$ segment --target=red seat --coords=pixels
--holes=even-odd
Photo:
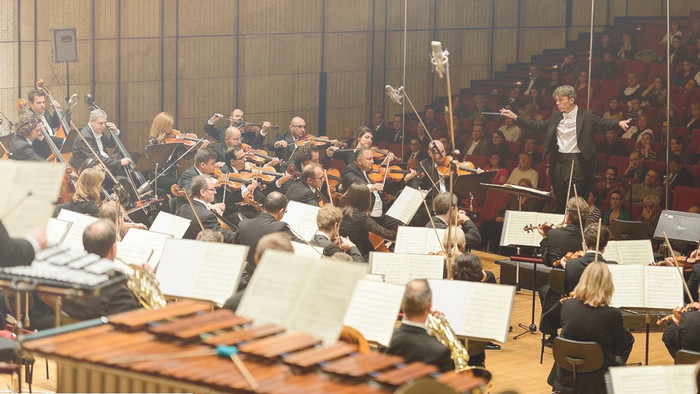
[[[610,80],[603,84],[602,84],[599,96],[603,103],[607,104],[612,97],[617,97],[622,89],[623,84],[621,80]]]
[[[636,149],[635,145],[636,141],[629,138],[620,138],[619,140],[626,146],[627,150],[627,152],[631,152]]]
[[[643,160],[643,164],[648,168],[652,168],[660,172],[660,174],[664,174],[665,172],[665,163],[664,161],[656,160]]]
[[[679,136],[688,137],[689,133],[689,131],[687,127],[684,127],[678,126],[674,128],[673,129],[674,134],[678,135]]]
[[[682,169],[683,168],[693,175],[694,181],[694,186],[696,186],[700,187],[700,167],[688,165],[682,165]]]
[[[334,169],[337,169],[342,173],[343,170],[345,165],[344,161],[339,159],[333,158],[331,158],[330,163],[330,167]]]
[[[481,212],[479,219],[480,222],[487,220],[493,219],[501,208],[505,206],[508,198],[509,194],[502,192],[489,189],[486,192],[485,201],[483,206]]]
[[[597,158],[598,161],[597,166],[597,172],[603,173],[607,167],[608,165],[608,155],[600,153],[598,153]]]
[[[482,169],[488,164],[489,160],[489,158],[484,156],[470,155],[465,155],[463,161],[467,161],[471,162],[478,168],[482,168]]]
[[[691,136],[690,141],[688,148],[688,152],[691,153],[700,153],[700,129],[694,129]]]
[[[534,187],[541,190],[545,190],[545,186],[547,182],[546,180],[547,176],[546,174],[547,166],[544,164],[532,164],[532,168],[536,170],[538,174],[538,185],[534,185]]]
[[[656,155],[657,159],[661,159],[664,155],[666,149],[666,145],[665,142],[652,142],[652,148]]]
[[[640,216],[642,212],[643,208],[643,204],[635,203],[633,203],[631,208],[630,215],[632,220],[637,220]]]
[[[615,166],[617,169],[618,173],[618,177],[622,177],[622,176],[624,172],[629,166],[629,158],[624,156],[610,156],[608,160],[608,166]]]
[[[668,78],[666,70],[667,66],[665,62],[662,63],[649,63],[648,76],[643,83],[647,86],[653,82],[654,77],[661,76],[664,80],[664,82],[668,81]]]
[[[401,144],[392,144],[389,146],[389,150],[396,156],[400,158],[402,154],[403,149],[403,145]]]
[[[645,62],[639,61],[635,61],[629,60],[625,64],[623,75],[627,76],[626,75],[631,72],[636,72],[639,77],[638,80],[643,82],[646,78],[649,64]]]
[[[516,159],[518,158],[518,154],[522,151],[522,143],[517,141],[506,141],[508,145],[512,157]]]
[[[690,207],[695,206],[700,206],[700,188],[696,188],[683,186],[676,186],[673,191],[673,201],[671,209],[681,211],[687,211]]]

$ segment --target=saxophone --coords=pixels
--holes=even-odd
[[[159,288],[159,285],[153,274],[141,267],[134,264],[129,264],[120,259],[116,259],[122,263],[121,268],[122,272],[127,276],[127,286],[143,307],[147,309],[157,309],[166,305],[166,300]]]
[[[432,313],[428,315],[427,325],[430,329],[438,341],[450,349],[451,357],[454,362],[456,372],[461,372],[472,368],[468,364],[469,354],[462,343],[457,337],[447,321],[444,317],[435,317]]]

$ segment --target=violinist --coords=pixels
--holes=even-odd
[[[192,220],[189,227],[183,238],[188,239],[195,239],[197,235],[201,230],[197,217],[201,220],[202,226],[206,229],[210,229],[221,233],[224,237],[224,242],[232,244],[236,236],[237,229],[227,230],[221,226],[215,212],[222,216],[223,212],[219,204],[213,205],[212,203],[216,195],[215,181],[210,175],[197,175],[191,179],[191,185],[192,205],[188,204],[183,205],[178,212],[178,216]]]
[[[544,239],[540,243],[543,253],[542,257],[544,264],[551,267],[554,261],[559,259],[569,252],[573,252],[581,249],[582,245],[582,236],[579,223],[579,212],[581,220],[585,223],[588,215],[588,203],[582,198],[571,197],[567,203],[565,217],[563,222],[564,226],[552,229],[551,226],[542,225],[538,225],[538,230]]]
[[[215,152],[209,148],[201,148],[196,151],[193,166],[184,171],[177,182],[181,190],[189,191],[193,178],[199,175],[213,175],[218,166],[216,160],[217,157]],[[176,204],[176,212],[184,205],[188,202],[186,199],[180,196],[178,196]]]
[[[286,192],[287,198],[291,201],[296,201],[307,204],[317,206],[325,205],[330,199],[323,194],[322,187],[325,179],[323,167],[315,163],[311,163],[303,167],[300,178],[294,181],[289,187]]]
[[[96,152],[109,170],[114,173],[118,173],[121,168],[130,164],[131,160],[128,158],[114,158],[109,156],[106,151],[107,148],[112,148],[116,146],[114,140],[111,136],[104,134],[106,128],[110,128],[110,133],[115,133],[118,137],[121,131],[112,123],[107,121],[107,115],[101,108],[91,111],[88,124],[80,131],[85,140],[79,137],[74,140],[73,147],[73,153],[70,160],[70,164],[75,168],[80,168],[84,161],[90,158],[94,157],[88,145]]]
[[[367,126],[360,126],[356,132],[356,137],[350,145],[348,149],[344,149],[340,151],[336,151],[333,149],[327,152],[327,156],[342,160],[347,165],[355,161],[357,149],[361,147],[371,148],[373,142],[374,136],[373,132]]]
[[[221,136],[217,136],[217,143],[212,144],[210,148],[217,153],[217,162],[225,162],[224,157],[227,150],[232,147],[236,145],[240,145],[242,141],[241,133],[239,129],[233,126],[231,126],[221,131]],[[205,130],[207,129],[205,126]]]
[[[42,134],[41,128],[41,119],[35,114],[30,112],[26,112],[21,115],[16,128],[16,134],[12,139],[9,146],[9,158],[14,160],[35,161],[43,161],[46,159],[40,155],[38,151],[38,147],[35,142],[38,136]]]
[[[237,108],[231,112],[229,119],[230,122],[229,127],[217,128],[215,125],[219,120],[223,118],[223,115],[218,113],[213,114],[208,120],[204,128],[205,132],[221,144],[223,142],[225,132],[228,128],[233,127],[239,130],[239,134],[241,134],[240,127],[245,124],[244,119],[244,111]],[[271,127],[271,122],[265,121],[259,131],[254,133],[245,133],[239,143],[244,143],[256,148],[262,146],[267,135]],[[221,152],[225,152],[225,148]],[[231,145],[226,144],[230,147]]]
[[[578,284],[573,290],[571,298],[563,301],[561,308],[561,334],[563,338],[580,341],[590,341],[598,343],[602,349],[604,359],[602,369],[588,373],[577,374],[576,381],[576,392],[587,393],[601,393],[606,392],[604,375],[610,366],[625,365],[634,344],[634,337],[624,327],[620,310],[610,306],[614,288],[611,274],[605,263],[590,263],[584,271]],[[565,370],[554,363],[547,381],[554,389],[562,392],[573,393],[573,376],[571,372]]]
[[[28,95],[28,101],[29,107],[28,111],[38,116],[56,146],[60,149],[64,141],[62,138],[56,137],[54,135],[54,130],[60,128],[60,120],[57,113],[50,114],[46,107],[47,94],[42,90],[31,90]],[[43,134],[41,134],[33,145],[40,156],[47,158],[52,154],[51,150],[47,143],[44,140]],[[53,108],[60,108],[60,104],[55,100],[50,103]]]
[[[370,189],[364,183],[358,182],[350,185],[347,190],[343,198],[342,208],[343,212],[343,218],[341,222],[339,231],[340,235],[348,237],[358,248],[362,254],[363,260],[368,261],[369,252],[375,250],[369,239],[369,233],[372,232],[387,240],[396,240],[396,232],[389,230],[376,221],[376,218],[370,214]]]
[[[444,177],[440,175],[438,167],[447,165],[447,158],[444,146],[439,140],[435,140],[429,143],[428,153],[428,157],[420,161],[419,169],[425,172],[425,176],[421,179],[415,179],[407,184],[411,187],[429,191],[426,200],[427,205],[431,207],[434,197],[440,193],[444,193],[449,191],[449,175]],[[414,218],[416,224],[421,225],[429,220],[430,214],[425,207],[420,207]]]
[[[481,236],[478,229],[472,220],[466,214],[464,210],[458,209],[457,205],[458,199],[456,195],[452,195],[453,217],[452,225],[457,225],[461,228],[465,235],[466,248],[477,248],[481,243]],[[435,214],[430,222],[429,220],[424,227],[432,227],[434,223],[436,229],[446,229],[449,223],[450,193],[439,193],[433,200],[433,209]]]
[[[332,205],[325,205],[319,210],[316,220],[318,230],[310,242],[312,245],[323,247],[323,254],[330,257],[339,252],[346,253],[351,256],[353,261],[361,262],[365,262],[361,253],[355,244],[347,237],[339,236],[340,224],[343,218],[343,213],[341,209]]]
[[[607,226],[601,224],[599,240],[597,239],[598,227],[598,223],[592,223],[584,228],[584,241],[586,249],[585,254],[581,257],[567,260],[561,258],[561,266],[564,267],[566,272],[564,284],[564,290],[566,295],[573,290],[579,282],[581,276],[586,267],[595,260],[608,264],[618,264],[613,261],[607,261],[602,257],[610,237],[610,232]],[[596,241],[599,246],[596,251]]]
[[[671,316],[671,323],[666,329],[662,337],[664,343],[671,356],[674,357],[677,351],[682,349],[691,351],[700,352],[700,311],[698,302],[694,302],[683,308],[678,308]]]
[[[497,252],[499,248],[499,239],[500,241],[506,211],[510,210],[521,211],[536,211],[538,204],[537,200],[526,195],[522,196],[520,203],[515,195],[511,195],[508,199],[506,205],[498,211],[495,218],[482,222],[481,228],[482,238],[488,252]],[[528,179],[524,178],[518,182],[518,186],[533,187]],[[579,244],[580,246],[580,237]]]
[[[121,241],[125,236],[130,228],[134,228],[148,230],[147,226],[141,223],[136,223],[124,220],[125,211],[122,205],[114,200],[110,200],[101,204],[99,208],[100,218],[112,221],[116,226],[118,230],[117,237],[117,241]]]
[[[240,220],[237,214],[239,213],[248,218],[254,217],[258,215],[258,211],[253,207],[247,204],[241,205],[241,204],[251,192],[255,201],[262,204],[265,197],[257,180],[253,179],[248,184],[241,184],[240,190],[228,190],[225,202],[225,210],[224,217],[232,222],[237,224]],[[225,158],[225,163],[220,171],[225,174],[238,174],[246,168],[245,153],[239,145],[235,145],[226,151]]]
[[[100,218],[99,205],[101,202],[100,194],[102,184],[105,178],[105,173],[101,171],[91,168],[86,168],[80,175],[76,186],[76,190],[70,202],[63,204],[56,205],[54,215],[57,216],[61,209],[65,209],[97,218]]]
[[[289,132],[285,133],[278,133],[273,141],[270,141],[267,146],[269,150],[274,151],[276,155],[282,162],[286,162],[290,159],[297,148],[296,142],[303,139],[303,137],[306,133],[307,128],[305,120],[299,116],[292,118],[289,127]]]

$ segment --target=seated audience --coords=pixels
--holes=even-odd
[[[518,159],[519,159],[519,163],[518,167],[514,168],[509,177],[506,183],[510,184],[514,184],[522,179],[528,179],[529,183],[535,187],[538,185],[539,175],[536,170],[532,169],[531,166],[532,158],[526,153],[520,153]]]
[[[644,198],[643,203],[644,207],[641,214],[636,220],[641,221],[647,231],[648,237],[650,240],[653,236],[658,223],[661,212],[660,202],[660,198],[656,195],[649,195]]]
[[[502,161],[509,160],[511,157],[511,153],[506,141],[504,134],[499,130],[493,131],[491,142],[488,149],[487,155],[498,154]]]
[[[484,171],[488,172],[491,171],[497,171],[493,178],[492,183],[499,184],[503,184],[506,182],[508,174],[507,168],[501,166],[501,159],[499,154],[495,153],[490,155],[489,162],[490,163],[485,166]]]
[[[660,200],[663,196],[663,188],[659,185],[660,179],[660,174],[658,170],[651,168],[649,168],[643,182],[632,185],[630,192],[631,196],[631,203],[639,203],[643,202],[644,198],[649,195],[656,195]],[[625,199],[630,202],[629,195]]]
[[[623,200],[623,196],[622,192],[616,190],[612,190],[609,195],[610,206],[603,214],[601,223],[609,227],[613,220],[617,219],[624,220],[631,220],[630,213],[625,210],[622,206]]]

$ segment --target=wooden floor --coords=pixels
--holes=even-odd
[[[497,351],[487,350],[486,366],[493,376],[493,393],[499,393],[508,390],[519,393],[548,393],[552,390],[545,382],[552,365],[551,349],[545,348],[543,364],[539,364],[541,333],[527,334],[517,340],[512,340],[512,335],[519,333],[518,322],[529,326],[531,318],[531,292],[523,291],[515,295],[511,324],[515,328],[507,343],[502,344],[502,349]],[[56,369],[54,363],[49,362],[50,379],[46,379],[44,359],[37,359],[34,380],[32,388],[34,392],[56,391]],[[672,365],[672,360],[661,341],[661,333],[651,333],[649,343],[649,365]],[[635,338],[636,342],[628,363],[644,362],[645,338],[644,333],[636,333]],[[499,266],[493,263],[499,256],[476,252],[481,257],[485,269],[492,271],[499,277]],[[10,379],[3,374],[0,378],[0,391],[6,389]],[[539,323],[540,307],[537,301],[536,306],[535,323]],[[23,391],[28,388],[23,384]]]

